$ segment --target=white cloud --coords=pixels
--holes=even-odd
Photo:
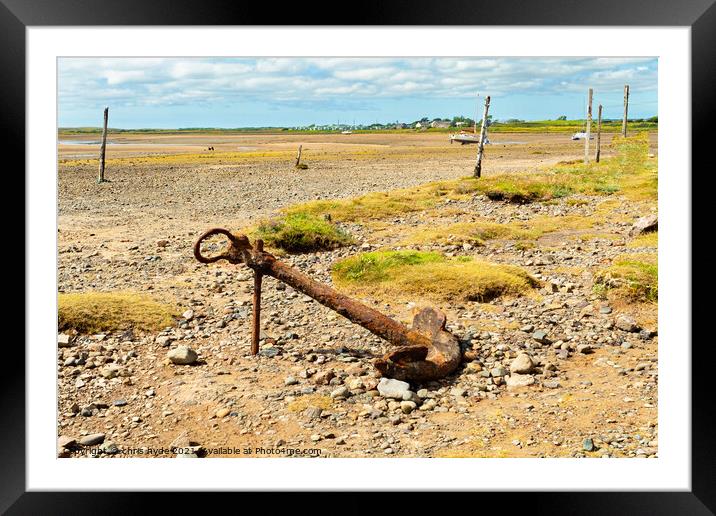
[[[91,108],[112,101],[113,105],[154,106],[237,100],[260,100],[267,104],[282,101],[313,103],[322,102],[368,101],[379,98],[456,98],[474,95],[478,92],[495,96],[514,94],[542,95],[584,91],[591,86],[597,91],[619,91],[627,80],[634,91],[654,91],[657,86],[657,60],[648,58],[490,58],[483,58],[215,58],[63,58],[59,60],[59,93],[61,106]]]

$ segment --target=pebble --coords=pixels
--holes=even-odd
[[[617,328],[627,332],[635,332],[639,330],[638,326],[636,322],[632,317],[625,315],[621,315],[616,318],[615,324]]]
[[[386,378],[381,378],[377,386],[377,388],[381,396],[393,399],[402,400],[405,393],[409,391],[410,385],[406,382],[398,380]]]
[[[400,403],[400,407],[401,411],[405,414],[409,414],[410,413],[417,408],[417,404],[415,402],[411,401],[401,401]]]
[[[292,376],[287,376],[284,381],[284,385],[289,386],[298,384],[299,382],[296,378]]]
[[[62,348],[63,347],[69,347],[73,346],[73,339],[70,335],[66,334],[58,334],[58,347]]]
[[[198,359],[198,355],[194,350],[187,346],[180,346],[171,350],[167,353],[167,357],[172,363],[182,365],[189,365],[194,363]]]
[[[548,344],[549,342],[548,338],[547,337],[547,332],[540,330],[533,332],[532,337],[534,340],[543,344]]]
[[[510,365],[510,371],[513,373],[524,374],[532,372],[534,368],[534,363],[531,357],[526,353],[520,353],[512,362]]]
[[[91,434],[84,436],[79,440],[79,444],[83,446],[92,446],[97,445],[103,442],[105,438],[105,433],[94,433],[96,434]]]
[[[330,393],[331,398],[345,398],[349,396],[350,392],[348,388],[344,386],[341,386],[335,390]]]
[[[514,373],[507,377],[506,382],[508,389],[513,388],[517,388],[529,386],[534,384],[535,380],[534,376],[525,374],[516,374]]]

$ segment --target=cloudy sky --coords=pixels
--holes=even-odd
[[[59,58],[58,63],[59,126],[63,127],[100,126],[103,106],[110,106],[110,127],[121,128],[247,127],[342,123],[407,122],[426,117],[474,116],[478,111],[477,95],[492,95],[491,112],[496,119],[518,118],[528,120],[553,119],[561,115],[571,118],[585,118],[586,88],[594,88],[594,104],[604,104],[604,118],[621,118],[623,85],[630,84],[630,117],[641,118],[657,115],[657,58],[486,58]]]

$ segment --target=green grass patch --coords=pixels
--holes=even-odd
[[[649,247],[658,248],[658,232],[654,231],[640,235],[631,240],[626,246],[632,248],[638,248]]]
[[[148,331],[156,331],[172,325],[178,313],[176,307],[156,300],[146,295],[132,292],[87,292],[77,293],[58,294],[58,311],[59,327],[61,331],[73,329],[86,334],[123,330],[131,328]]]
[[[254,232],[254,236],[263,240],[270,247],[282,249],[288,252],[306,252],[333,249],[353,243],[353,237],[345,231],[321,217],[307,213],[291,212],[282,217],[262,222]]]
[[[588,217],[573,215],[556,217],[540,216],[528,220],[504,224],[483,221],[421,227],[401,241],[401,245],[440,244],[456,244],[469,243],[475,245],[481,245],[490,240],[508,240],[525,243],[532,242],[549,233],[589,229],[602,221],[602,217]]]
[[[497,264],[476,260],[469,257],[449,258],[436,252],[402,251],[378,251],[356,255],[335,264],[332,271],[333,280],[339,288],[374,295],[389,295],[395,297],[417,296],[437,300],[459,300],[485,302],[503,295],[520,295],[539,285],[538,281],[521,268],[514,266]]]
[[[611,266],[597,273],[595,280],[597,292],[607,293],[633,301],[639,301],[658,302],[658,266],[656,253],[642,253],[640,254],[626,254],[618,256],[613,262]]]
[[[321,200],[298,204],[284,209],[286,214],[303,213],[318,216],[330,214],[333,220],[340,221],[363,222],[398,217],[407,213],[421,211],[435,207],[438,203],[447,199],[465,199],[474,194],[485,194],[489,199],[521,203],[559,199],[576,194],[603,196],[619,194],[633,200],[657,200],[657,174],[656,161],[648,157],[649,143],[647,133],[641,133],[625,139],[615,138],[613,145],[617,148],[617,156],[595,163],[566,162],[547,170],[538,170],[531,173],[516,173],[489,175],[479,179],[472,177],[428,183],[417,187],[383,192],[376,192],[349,199]]]

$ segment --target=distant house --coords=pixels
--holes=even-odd
[[[423,124],[421,122],[417,122],[414,127],[417,129],[419,129],[423,127]]]
[[[455,123],[456,128],[457,127],[461,127],[465,125],[465,122],[461,121],[459,121]]]
[[[431,129],[432,128],[446,128],[450,127],[450,121],[438,120],[433,120],[430,124]]]

